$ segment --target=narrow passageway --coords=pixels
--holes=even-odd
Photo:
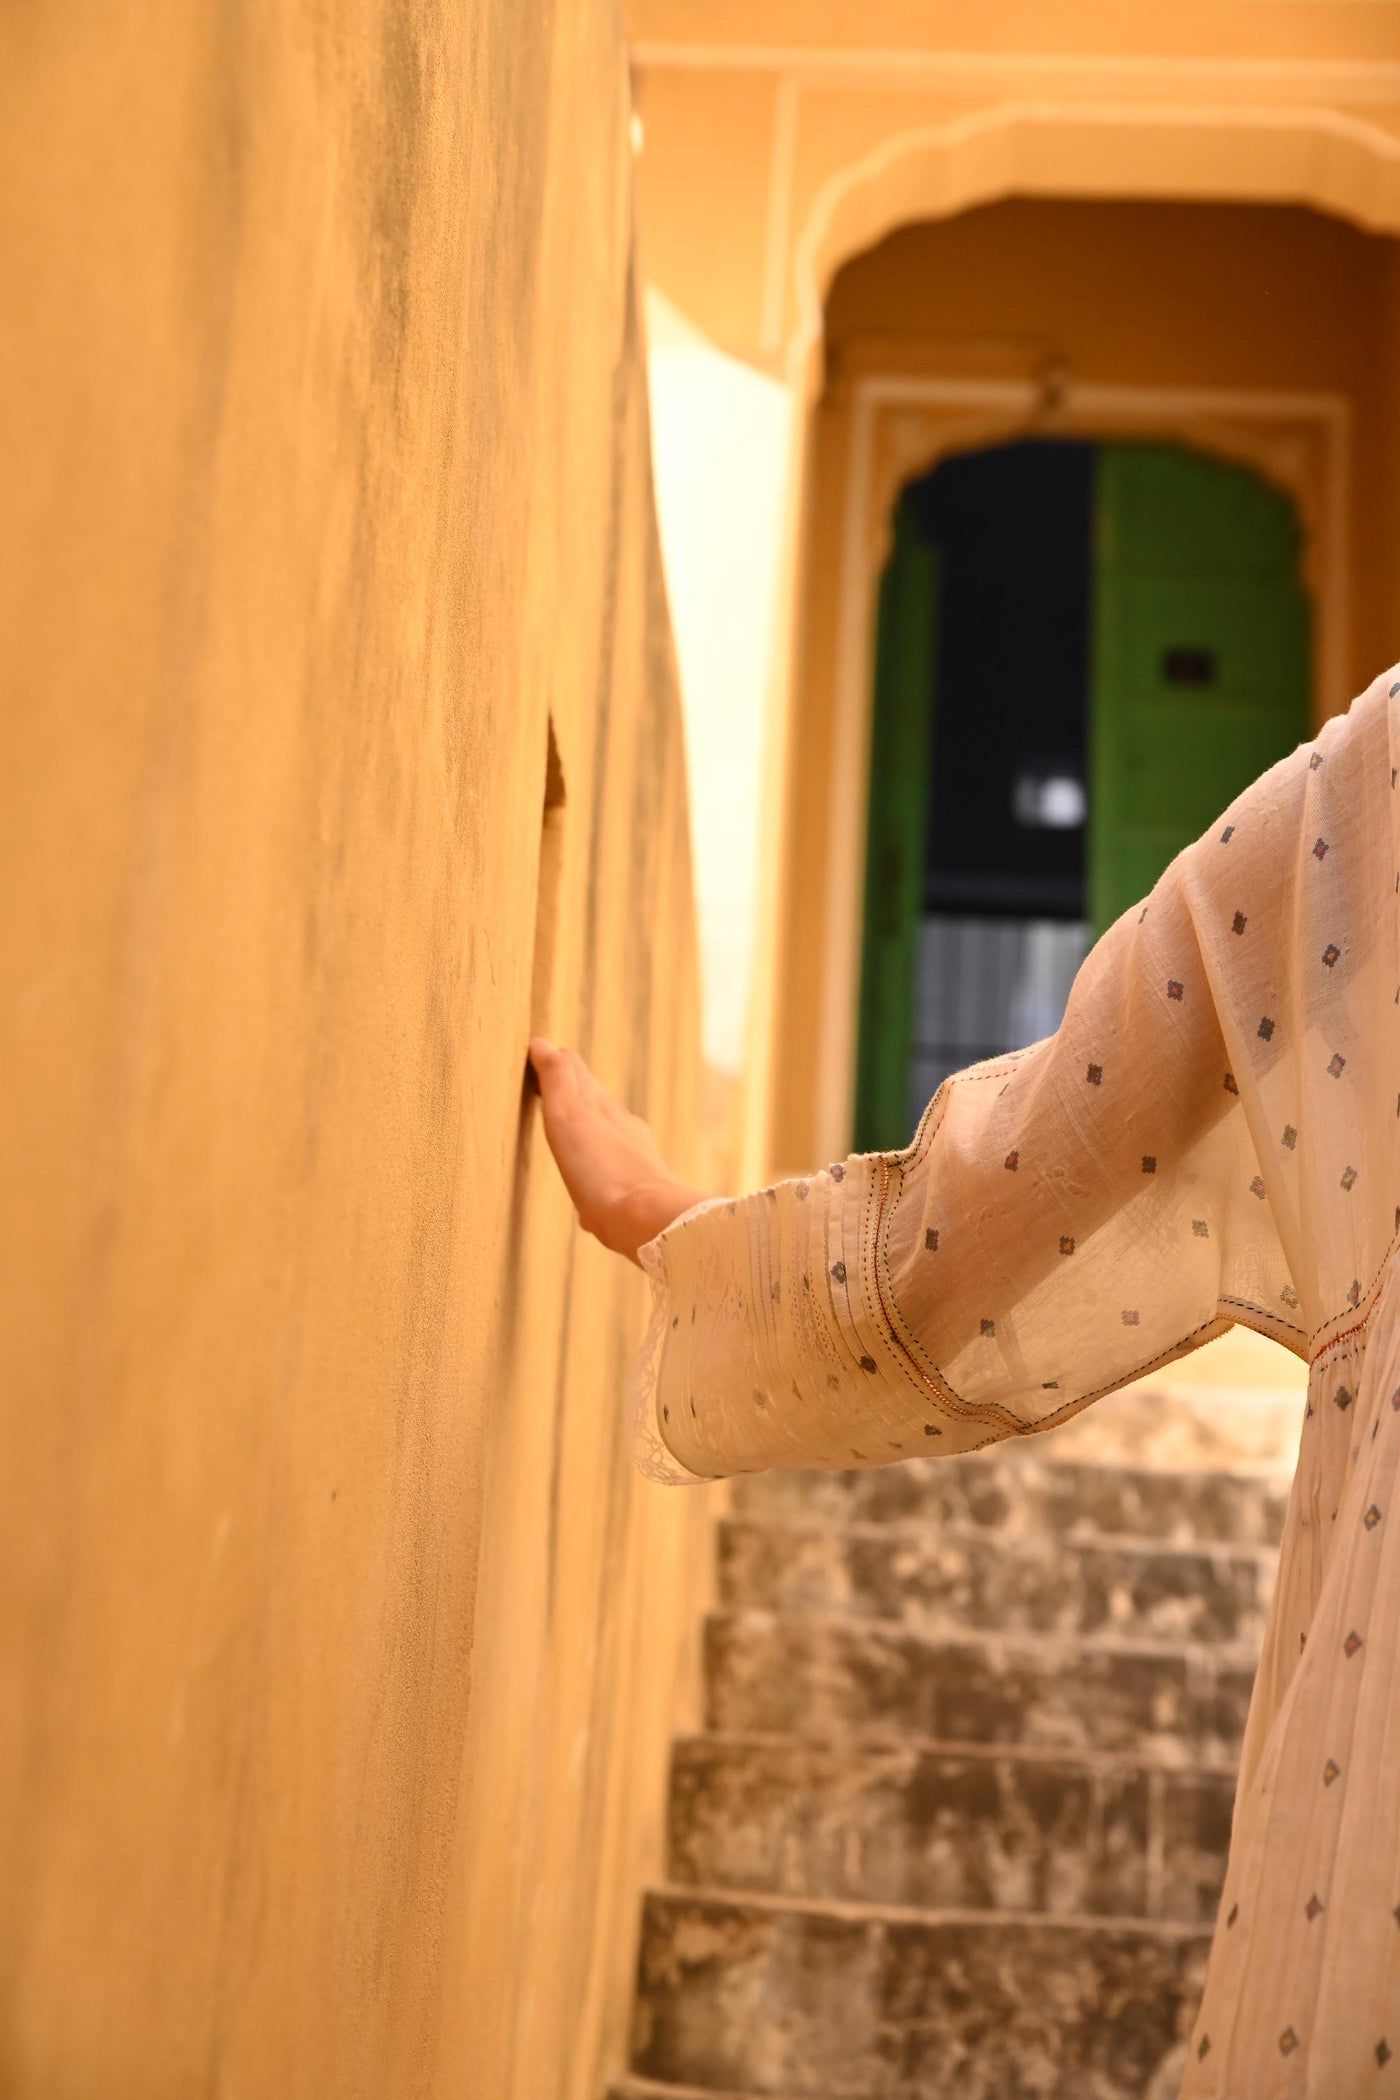
[[[1176,2100],[1225,1876],[1240,1748],[1275,1574],[1301,1401],[1266,1343],[1233,1338],[1233,1378],[1204,1406],[1199,1386],[1160,1377],[1088,1410],[1065,1430],[975,1455],[842,1475],[755,1475],[736,1484],[717,1544],[719,1603],[705,1633],[705,1727],[673,1747],[666,1879],[645,1898],[630,2072],[612,2100]],[[917,312],[949,278],[916,265],[922,229],[855,265],[831,299],[829,384],[817,420],[825,471],[813,484],[794,806],[803,812],[792,912],[784,1103],[793,1152],[899,1150],[945,1077],[1054,1032],[1085,952],[1235,796],[1308,734],[1315,622],[1304,567],[1318,552],[1301,491],[1201,394],[1170,396],[1124,365],[1120,392],[1074,389],[1047,408],[1034,384],[1009,407],[1002,382],[940,367],[973,351]],[[1022,307],[1055,303],[1043,265],[1020,282]],[[1276,1412],[1249,1404],[1249,1378],[1278,1379]],[[848,1061],[829,1022],[835,1011],[853,1017]],[[835,898],[854,908],[845,966]]]
[[[1286,1435],[1259,1444],[1256,1409],[1208,1416],[1184,1394],[1148,1389],[1102,1405],[1099,1424],[968,1457],[844,1475],[764,1475],[740,1483],[719,1540],[720,1606],[706,1628],[706,1730],[676,1742],[671,1773],[667,1882],[646,1896],[632,2069],[611,2100],[680,2100],[692,2093],[836,2100],[1163,2100],[1176,2092],[1224,1874],[1238,1755],[1287,1497]]]
[[[1400,1069],[1400,6],[1245,0],[1182,7],[1048,0],[977,12],[950,0],[32,1],[0,11],[0,1035],[0,2100],[1180,2100],[1244,2099],[1381,2100],[1400,2079]],[[539,1036],[584,1060],[639,1172],[619,1207],[677,1233],[650,1320],[637,1233],[592,1234],[546,1128]],[[923,1162],[892,1163],[942,1076],[1053,1031],[1063,1052],[952,1088]],[[1065,1003],[1084,947],[1157,885],[1142,935]],[[1313,735],[1256,825],[1213,821],[1244,782]],[[1212,867],[1161,894],[1168,862],[1209,823]],[[1240,1728],[1273,1591],[1223,1886]],[[997,1424],[1014,1447],[929,1462]]]

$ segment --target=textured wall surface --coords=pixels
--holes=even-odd
[[[696,1008],[681,741],[655,540],[632,269],[627,77],[611,0],[343,1],[36,0],[0,22],[0,1195],[0,2089],[18,2098],[351,2095],[580,2100],[621,2049],[641,1870],[655,1858],[664,1739],[682,1706],[704,1501],[645,1489],[630,1472],[617,1399],[643,1310],[639,1280],[576,1235],[521,1080],[532,1009],[653,1118],[684,1166],[692,1108]]]

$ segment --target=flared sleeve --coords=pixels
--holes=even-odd
[[[1380,687],[1253,785],[1097,943],[1081,968],[1056,1035],[945,1081],[904,1152],[864,1155],[686,1215],[643,1250],[655,1303],[632,1394],[638,1462],[660,1479],[687,1480],[781,1466],[843,1468],[956,1451],[1043,1429],[1242,1321],[1307,1356],[1320,1293],[1347,1295],[1381,1228],[1368,1199],[1351,1203],[1362,1160],[1340,1178],[1332,1274],[1320,1278],[1306,1240],[1306,1184],[1365,1031],[1381,888],[1390,900],[1393,814],[1376,800],[1395,785]]]

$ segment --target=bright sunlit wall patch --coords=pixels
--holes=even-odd
[[[646,294],[655,485],[664,562],[681,682],[690,791],[706,1059],[735,1074],[744,1064],[753,976],[768,719],[790,447],[791,411],[787,387],[717,349],[657,292]]]

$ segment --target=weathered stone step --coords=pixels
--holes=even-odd
[[[743,1477],[732,1485],[732,1508],[742,1518],[832,1524],[966,1524],[994,1529],[998,1535],[1033,1533],[1121,1535],[1182,1545],[1275,1546],[1281,1534],[1290,1481],[1276,1471],[1163,1470],[1030,1455],[1025,1446],[1002,1446],[964,1457],[914,1460],[886,1467],[833,1473],[779,1472]],[[1052,1444],[1036,1440],[1048,1453]]]
[[[995,1532],[970,1526],[852,1525],[836,1530],[823,1526],[730,1519],[719,1528],[720,1598],[724,1604],[800,1613],[825,1612],[894,1621],[929,1632],[990,1631],[1114,1635],[1146,1641],[1259,1643],[1277,1568],[1272,1549],[1188,1548],[1157,1543]]]
[[[809,1740],[889,1742],[911,1737],[963,1744],[1013,1743],[1150,1756],[1171,1763],[1233,1763],[1238,1757],[1254,1670],[1253,1656],[1229,1651],[987,1635],[956,1639],[929,1636],[882,1622],[741,1612],[713,1614],[705,1628],[706,1726],[729,1733],[792,1734]]]
[[[797,1898],[891,1904],[908,1907],[1158,1918],[1205,1925],[1213,1921],[1224,1877],[1235,1782],[1230,1768],[1171,1769],[1118,1759],[1071,1758],[1052,1753],[910,1744],[896,1749],[836,1748],[778,1738],[705,1735],[679,1739],[673,1753],[669,1816],[669,1873],[672,1883]]]
[[[912,1912],[863,1906],[796,1905],[671,1890],[652,1892],[645,1905],[632,2064],[640,2075],[721,2092],[846,2100],[1130,2100],[1170,2093],[1201,1988],[1208,1934],[1164,1924]]]

